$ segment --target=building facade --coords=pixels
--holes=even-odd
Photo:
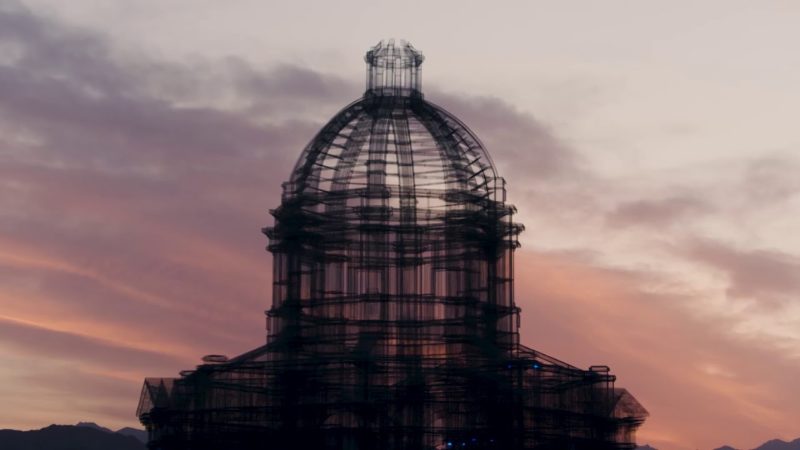
[[[339,449],[346,450],[433,449],[633,449],[635,431],[648,414],[626,390],[613,387],[615,378],[604,365],[581,370],[519,343],[520,309],[514,304],[513,254],[523,227],[513,221],[514,207],[506,203],[505,183],[479,139],[458,118],[424,99],[419,78],[423,56],[406,42],[380,42],[367,53],[367,87],[364,95],[334,116],[305,148],[283,189],[281,204],[272,211],[274,226],[264,229],[273,257],[273,304],[267,314],[268,338],[265,345],[232,359],[210,355],[194,370],[182,372],[180,379],[146,379],[137,414],[150,433],[150,449]]]

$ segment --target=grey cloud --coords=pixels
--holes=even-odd
[[[362,94],[364,88],[362,84],[344,80],[336,76],[322,73],[309,69],[291,65],[279,65],[268,72],[254,68],[250,63],[241,59],[229,57],[224,67],[225,75],[241,97],[247,100],[253,110],[259,112],[276,111],[279,107],[282,112],[289,113],[308,108],[309,101],[319,105],[329,105],[333,107],[340,107]],[[319,118],[326,119],[329,115]]]
[[[762,307],[780,306],[786,300],[800,298],[800,257],[773,250],[744,250],[712,240],[694,240],[685,247],[684,253],[690,260],[707,265],[725,273],[729,281],[729,296],[751,298],[757,300]]]
[[[591,175],[583,169],[583,161],[577,152],[560,141],[546,125],[530,115],[522,112],[500,99],[489,97],[462,96],[446,93],[433,89],[428,98],[440,104],[460,118],[473,129],[486,145],[503,173],[509,173],[517,182],[535,185],[549,183],[570,178],[585,179]]]
[[[273,124],[258,123],[244,111],[220,108],[182,99],[163,89],[152,90],[149,86],[154,76],[172,79],[162,85],[193,85],[204,72],[190,66],[134,60],[128,63],[105,45],[100,37],[39,18],[21,8],[0,10],[0,42],[20,47],[22,56],[8,65],[0,66],[0,119],[11,127],[36,135],[50,145],[35,149],[63,165],[78,163],[133,169],[140,167],[151,171],[163,168],[165,160],[180,157],[187,168],[218,162],[233,155],[284,161],[287,153],[294,158],[294,148],[301,147],[319,125],[298,120]],[[309,91],[304,100],[315,107],[321,103],[313,97],[320,92],[321,75],[310,72],[301,77],[299,69],[293,70],[284,67],[264,74],[259,78],[252,74],[247,79],[260,79],[263,86],[268,86],[267,96],[285,90],[291,92]]]
[[[441,105],[461,119],[478,135],[490,153],[500,173],[508,183],[509,200],[518,206],[521,213],[533,213],[531,227],[548,224],[563,228],[563,223],[586,223],[594,221],[600,212],[601,194],[609,188],[588,167],[579,152],[561,140],[547,124],[500,99],[489,97],[478,97],[443,92],[435,87],[426,91],[426,99]]]
[[[110,70],[116,66],[111,59],[111,49],[94,35],[60,23],[56,23],[35,15],[19,3],[7,1],[0,5],[0,40],[10,48],[16,49],[17,57],[13,64],[17,67],[25,67],[31,77],[69,82],[77,87],[90,87],[93,92],[105,94],[125,94],[130,87],[136,86],[132,82],[132,74],[119,70]]]
[[[746,166],[743,179],[743,190],[755,205],[771,204],[785,200],[800,193],[800,160],[784,155],[776,154],[753,160]]]
[[[606,219],[609,225],[616,226],[636,226],[659,227],[669,226],[695,216],[707,214],[713,210],[712,206],[699,198],[688,196],[679,196],[657,199],[644,199],[620,204],[607,215]]]

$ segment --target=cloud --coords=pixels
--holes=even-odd
[[[670,226],[687,219],[708,213],[713,209],[709,204],[697,198],[688,196],[657,199],[645,199],[621,203],[612,211],[608,214],[606,219],[609,225],[615,227],[641,226],[654,227]]]
[[[529,114],[519,111],[515,107],[500,99],[492,97],[478,97],[453,94],[435,88],[426,94],[426,98],[438,103],[461,119],[475,131],[495,158],[501,173],[507,174],[521,184],[532,185],[542,185],[571,177],[586,177],[590,175],[583,167],[584,162],[578,153],[558,139],[550,128]]]
[[[6,347],[11,346],[24,349],[26,353],[49,359],[87,362],[95,366],[101,365],[115,368],[120,371],[136,371],[140,367],[144,366],[165,368],[174,362],[175,356],[162,353],[158,351],[137,348],[75,332],[63,331],[36,324],[0,317],[0,337]]]
[[[0,261],[0,311],[3,359],[37,359],[62,377],[82,375],[98,380],[111,370],[128,374],[114,385],[126,384],[132,395],[122,407],[114,395],[103,403],[105,384],[97,383],[98,391],[86,409],[114,408],[113,425],[131,425],[142,377],[174,374],[208,352],[238,353],[263,343],[263,310],[268,304],[269,257],[259,228],[270,221],[266,208],[277,205],[280,187],[300,149],[321,124],[308,118],[266,122],[245,110],[213,105],[215,96],[224,99],[227,87],[207,91],[190,105],[186,100],[211,82],[185,65],[148,61],[107,46],[103,38],[37,16],[22,7],[5,5],[0,11],[0,47],[14,49],[14,57],[0,62]],[[70,414],[71,405],[86,403],[84,392],[75,388],[72,400],[32,401],[28,424],[38,414],[40,425]],[[311,71],[305,79],[285,68],[277,68],[275,83],[292,82],[290,89],[301,90],[304,83],[317,83]],[[13,377],[20,391],[36,391],[34,379],[20,382],[19,369],[0,378]],[[53,375],[52,382],[66,398],[72,388]],[[325,105],[308,96],[306,105]],[[174,93],[167,88],[180,85],[189,86]]]
[[[754,204],[771,204],[784,202],[800,192],[800,179],[797,175],[800,171],[800,160],[784,154],[774,154],[751,160],[746,167],[743,179],[743,189],[750,201]]]
[[[659,448],[691,449],[696,448],[715,448],[727,440],[745,448],[755,447],[766,438],[780,435],[787,439],[797,432],[796,419],[800,413],[797,404],[787,404],[783,399],[799,394],[795,379],[798,373],[797,361],[786,361],[782,350],[764,342],[745,341],[729,332],[737,323],[731,318],[718,318],[712,321],[688,314],[682,306],[685,302],[704,302],[703,294],[658,292],[650,288],[665,275],[656,272],[623,270],[604,267],[573,253],[521,251],[517,252],[516,275],[517,302],[522,308],[522,341],[527,345],[581,367],[597,364],[609,364],[618,378],[617,385],[629,389],[651,413],[639,435],[639,442],[648,442]]]
[[[705,265],[723,273],[726,277],[729,285],[728,294],[733,297],[755,299],[763,306],[777,306],[786,301],[796,301],[800,296],[800,257],[772,250],[744,250],[715,241],[707,240],[694,240],[686,244],[685,253],[691,260]]]

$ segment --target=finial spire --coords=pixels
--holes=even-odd
[[[396,44],[394,38],[381,41],[367,52],[365,58],[367,65],[367,83],[366,94],[381,96],[422,96],[421,89],[420,66],[424,60],[424,56],[406,41],[400,39]]]

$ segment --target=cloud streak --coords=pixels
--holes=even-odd
[[[685,196],[683,197],[671,197],[660,199],[639,200],[621,203],[609,214],[607,218],[609,225],[626,227],[640,225],[657,227],[670,226],[682,220],[710,212],[713,208],[708,204],[697,198]]]

